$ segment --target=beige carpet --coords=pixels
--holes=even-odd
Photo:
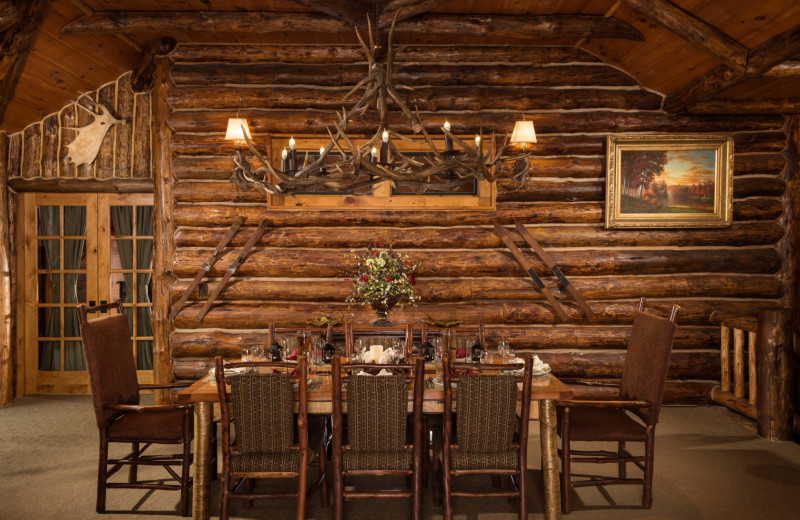
[[[580,488],[574,498],[575,511],[565,518],[572,520],[638,519],[711,520],[800,519],[800,445],[765,441],[718,408],[669,407],[664,409],[657,434],[654,507],[649,510],[639,509],[640,487]],[[136,509],[135,513],[97,515],[94,511],[96,482],[97,434],[89,396],[27,396],[0,410],[0,520],[71,520],[115,517],[131,519],[177,518],[177,493],[163,491],[109,490],[108,510]],[[464,499],[455,500],[455,517],[459,520],[510,520],[516,518],[514,507],[508,500]],[[347,517],[389,520],[409,518],[407,501],[367,501],[346,504]],[[234,505],[234,519],[293,519],[293,504],[286,500],[258,504],[248,511]],[[531,488],[528,493],[532,519],[543,519],[541,476],[538,470],[538,435],[531,441]],[[310,501],[308,515],[310,519],[330,519],[331,508],[322,509],[317,494]],[[427,494],[424,505],[425,517],[435,519],[441,518],[441,510]],[[219,488],[215,486],[213,490],[215,512]]]

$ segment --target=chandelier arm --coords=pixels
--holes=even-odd
[[[438,160],[443,161],[444,159],[438,150],[433,142],[424,126],[425,125],[420,125],[420,131],[430,148],[433,152],[435,156]],[[420,120],[419,115],[419,111],[418,106],[415,106],[416,115],[418,120]],[[441,130],[444,130],[443,126]]]
[[[472,155],[477,155],[476,149],[473,148],[465,142],[456,136],[450,131],[443,128],[443,132],[451,138],[455,144],[457,144],[464,149],[466,154]]]
[[[369,69],[371,71],[373,66],[375,63],[375,58],[374,53],[372,48],[364,42],[363,38],[360,33],[357,27],[355,31],[359,42],[367,58]],[[370,39],[370,44],[372,44],[373,40],[371,24],[368,16],[367,18],[369,35]]]
[[[412,129],[415,133],[419,133],[422,127],[421,123],[413,113],[409,109],[405,102],[400,97],[392,86],[387,82],[386,90],[390,96],[395,102],[405,116],[411,123]]]
[[[400,11],[398,10],[395,14],[391,25],[388,33],[387,46],[388,51],[387,54],[386,70],[387,86],[391,86],[392,69],[394,60],[395,52],[393,48],[393,35]]]

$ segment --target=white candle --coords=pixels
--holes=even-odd
[[[370,162],[374,165],[377,159],[377,149],[376,147],[372,147],[371,152],[371,158]]]
[[[445,135],[445,147],[446,151],[452,151],[453,149],[452,139],[446,134]],[[446,120],[443,125],[444,129],[448,132],[451,130],[451,126],[449,122]]]
[[[294,138],[292,136],[289,141],[289,146],[291,150],[295,150],[296,143]]]
[[[380,155],[380,163],[384,164],[388,163],[389,147],[388,143],[389,139],[389,135],[387,130],[384,130],[382,134],[382,141]]]

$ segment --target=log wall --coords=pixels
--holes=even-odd
[[[263,148],[267,136],[322,135],[341,106],[341,98],[367,71],[354,52],[325,53],[314,47],[179,45],[172,54],[171,86],[168,90],[171,166],[163,170],[174,177],[164,216],[174,225],[171,265],[160,281],[176,303],[237,215],[246,216],[245,224],[209,274],[208,293],[262,219],[269,219],[270,227],[201,323],[194,320],[205,298],[195,293],[167,330],[174,375],[182,379],[197,378],[209,368],[214,354],[237,356],[243,343],[266,340],[268,325],[301,326],[309,319],[329,315],[368,325],[376,318],[371,310],[344,303],[350,287],[343,281],[355,265],[352,251],[382,239],[421,263],[417,277],[421,304],[391,311],[394,322],[458,318],[469,324],[484,322],[490,346],[505,335],[519,352],[535,352],[562,377],[619,378],[636,302],[640,296],[682,305],[666,395],[669,402],[707,402],[711,387],[720,380],[719,329],[708,322],[711,311],[755,315],[759,307],[783,304],[785,259],[778,246],[785,232],[785,118],[773,115],[712,116],[700,115],[667,115],[660,110],[661,96],[638,86],[630,77],[577,49],[536,47],[469,49],[466,58],[450,48],[409,49],[397,59],[417,62],[396,75],[396,81],[416,89],[401,91],[418,106],[424,123],[434,133],[446,118],[458,134],[510,130],[522,110],[534,121],[538,135],[531,183],[521,187],[509,179],[499,180],[496,211],[373,211],[270,210],[261,192],[237,189],[230,182],[232,145],[223,140],[227,117],[247,117],[257,143]],[[735,140],[733,226],[715,230],[604,230],[605,138],[611,133],[730,133]],[[596,317],[587,320],[564,291],[555,291],[567,309],[569,321],[561,322],[490,228],[493,217],[510,226],[515,219],[524,223],[591,305]],[[374,120],[365,116],[348,127],[355,135],[374,131]],[[411,131],[399,113],[390,113],[388,125],[396,131]],[[533,255],[534,269],[555,287],[550,271]]]
[[[153,179],[151,151],[153,137],[150,92],[135,93],[131,88],[131,73],[129,72],[85,95],[92,100],[107,107],[116,118],[126,120],[126,125],[113,125],[106,134],[94,162],[90,165],[77,166],[66,162],[67,145],[77,137],[77,132],[64,127],[79,127],[89,124],[93,119],[85,111],[76,107],[77,100],[63,107],[60,111],[27,126],[24,130],[8,136],[8,155],[5,165],[13,186],[22,186],[34,190],[37,183],[44,187],[42,191],[58,191],[65,186],[64,179],[79,179],[87,181],[84,191],[102,191],[100,180],[121,179],[133,180],[139,192],[142,186],[152,185],[152,180],[145,184],[140,181]]]

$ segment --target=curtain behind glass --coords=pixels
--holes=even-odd
[[[47,236],[56,237],[60,234],[59,225],[60,206],[40,206],[38,210],[39,224],[39,234]],[[45,371],[60,370],[59,341],[39,341],[39,370]],[[60,260],[59,255],[59,240],[40,240],[38,244],[43,245],[48,269],[58,268]],[[45,333],[45,337],[60,337],[60,313],[58,308],[49,308]],[[58,274],[52,272],[50,276],[54,291],[53,302],[59,302],[60,283]]]
[[[85,236],[86,226],[86,208],[82,206],[66,206],[64,210],[64,236]],[[64,269],[76,270],[80,269],[86,240],[64,239]],[[85,370],[86,366],[82,350],[81,343],[74,342],[65,342],[65,370]],[[78,273],[64,273],[64,303],[78,303],[77,289]],[[64,325],[64,337],[79,337],[80,333],[76,309],[72,308],[65,308]]]
[[[137,236],[153,236],[153,206],[138,206],[136,210]],[[138,307],[137,312],[136,332],[138,337],[149,337],[153,336],[152,317],[152,307]],[[150,269],[152,265],[152,259],[153,239],[137,239],[137,256],[136,261],[137,269]],[[152,358],[153,341],[149,340],[137,340],[137,369],[142,370],[151,370],[153,365]],[[137,303],[151,303],[150,292],[151,273],[139,273],[137,277]]]

